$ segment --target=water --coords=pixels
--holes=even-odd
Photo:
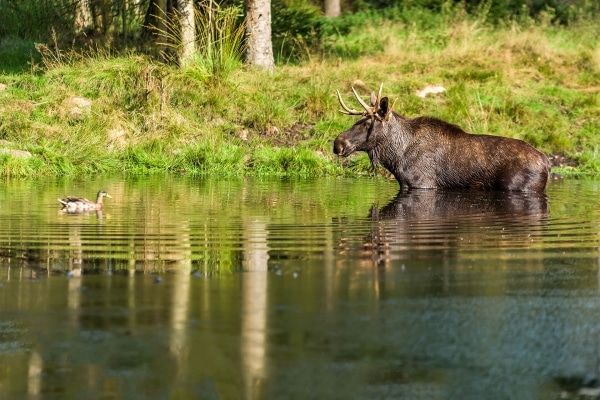
[[[323,179],[304,181],[242,179],[238,180],[157,177],[138,179],[99,178],[92,181],[8,181],[0,187],[0,398],[5,399],[283,399],[371,399],[460,399],[503,398],[526,399],[592,398],[600,396],[600,179],[570,179],[552,181],[546,195],[419,191],[398,195],[395,181],[367,179]],[[100,188],[112,195],[103,212],[74,215],[60,213],[57,197],[82,194],[92,199]]]

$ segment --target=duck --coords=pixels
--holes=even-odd
[[[97,211],[101,211],[103,208],[103,197],[113,198],[105,191],[101,189],[97,194],[96,202],[94,202],[82,197],[76,197],[68,196],[64,199],[57,199],[63,206],[61,211],[74,213],[76,212]]]

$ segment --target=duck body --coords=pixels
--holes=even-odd
[[[63,206],[62,211],[70,213],[84,212],[91,211],[98,211],[103,209],[103,198],[105,197],[112,198],[106,191],[100,190],[97,195],[96,201],[95,202],[82,197],[76,197],[68,196],[63,199],[57,199]]]

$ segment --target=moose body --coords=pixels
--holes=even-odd
[[[346,114],[363,116],[351,128],[341,133],[334,141],[334,153],[346,157],[357,151],[366,152],[374,166],[382,165],[393,174],[403,188],[438,188],[525,191],[544,192],[550,175],[550,163],[545,155],[524,141],[497,136],[469,134],[457,126],[437,119],[428,117],[406,118],[394,112],[386,97],[381,98],[381,88],[377,97],[371,96],[372,107],[368,107],[364,101],[354,92],[365,111],[361,112],[349,109],[343,102],[338,91],[338,98]]]

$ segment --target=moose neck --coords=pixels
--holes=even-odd
[[[367,152],[374,168],[380,165],[391,171],[402,162],[402,158],[398,156],[404,153],[410,142],[411,136],[404,123],[405,118],[399,115],[394,112],[384,124],[380,127],[381,132],[377,139],[378,143],[374,148]]]

